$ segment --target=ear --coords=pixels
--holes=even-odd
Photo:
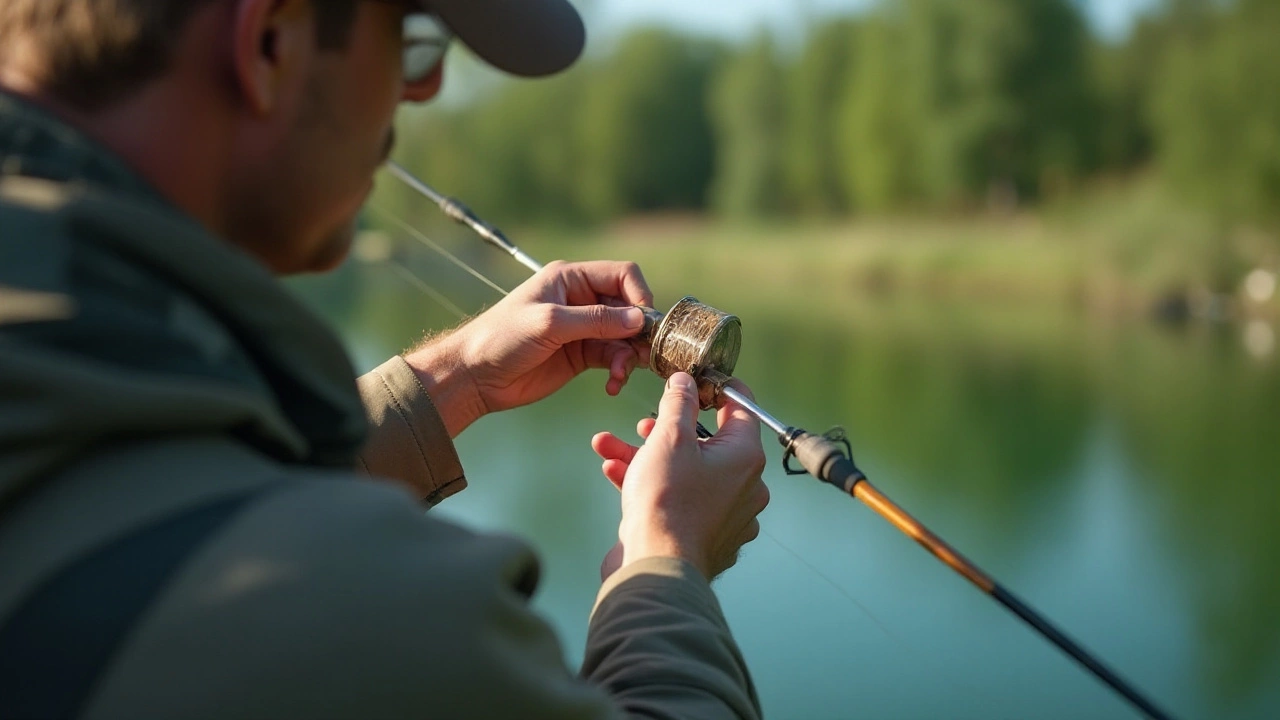
[[[312,6],[309,0],[237,0],[233,31],[232,64],[237,85],[251,113],[269,115],[293,89],[306,80],[306,69],[315,53],[315,30]]]

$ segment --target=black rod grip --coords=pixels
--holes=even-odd
[[[843,445],[823,436],[801,431],[790,440],[789,447],[802,467],[815,477],[851,494],[856,484],[867,478],[846,454]]]

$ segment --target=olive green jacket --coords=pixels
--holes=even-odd
[[[0,717],[171,718],[450,718],[757,717],[760,709],[749,675],[709,586],[688,564],[671,559],[646,559],[614,575],[599,591],[580,674],[568,669],[551,628],[528,605],[538,579],[538,562],[528,545],[511,538],[478,534],[430,516],[423,508],[465,487],[461,464],[430,400],[402,359],[393,359],[357,382],[339,340],[258,264],[185,217],[106,151],[41,111],[0,92]],[[363,473],[397,479],[401,483],[370,482]]]

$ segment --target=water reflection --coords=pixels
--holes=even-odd
[[[977,333],[959,318],[942,315],[927,319],[905,316],[897,323],[853,324],[836,332],[791,327],[773,320],[755,330],[758,337],[792,336],[786,344],[758,344],[746,354],[741,375],[780,391],[781,398],[800,399],[791,416],[843,419],[868,468],[877,464],[893,468],[892,484],[931,496],[930,502],[966,513],[998,535],[1038,521],[1037,509],[1049,504],[1079,457],[1090,424],[1092,408],[1084,364],[1072,356],[1061,341],[1014,346]]]
[[[1240,341],[1240,328],[1167,332],[1140,323],[1101,328],[1078,319],[1002,311],[871,303],[830,325],[799,326],[794,318],[743,309],[744,347],[738,369],[773,413],[817,431],[835,423],[847,425],[860,463],[884,491],[1123,670],[1182,717],[1242,718],[1280,717],[1280,477],[1280,363],[1257,361]],[[752,661],[769,715],[786,718],[847,717],[853,707],[871,717],[1131,717],[1126,707],[894,531],[825,488],[788,482],[770,470],[774,497],[764,537],[719,587],[727,610]],[[599,378],[590,377],[544,405],[486,419],[460,443],[474,487],[450,502],[450,512],[479,525],[532,536],[547,560],[548,580],[540,601],[575,659],[595,588],[598,558],[612,541],[617,503],[585,442],[596,429],[626,432],[644,408],[603,399]],[[456,320],[389,274],[350,266],[334,276],[299,283],[304,296],[343,328],[362,368]],[[487,291],[441,275],[457,304],[474,309],[494,299]],[[658,384],[641,379],[631,395],[654,398]],[[874,618],[862,616],[842,592],[867,605]],[[837,681],[826,669],[846,666],[857,670]]]
[[[1123,424],[1128,449],[1153,500],[1162,504],[1163,542],[1176,549],[1190,571],[1182,574],[1186,593],[1193,599],[1205,673],[1218,697],[1237,703],[1273,679],[1280,643],[1280,489],[1280,422],[1280,374],[1232,350],[1233,343],[1215,333],[1170,334],[1148,330],[1127,335],[1118,345],[1115,365],[1108,379],[1107,394]]]

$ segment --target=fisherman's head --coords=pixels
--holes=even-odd
[[[372,176],[394,146],[393,115],[400,101],[424,102],[440,92],[444,50],[455,35],[485,61],[514,75],[537,76],[556,72],[574,62],[584,44],[581,20],[567,0],[1,0],[0,5],[0,86],[50,107],[123,156],[176,204],[280,273],[325,269],[339,263],[349,248],[356,214],[372,186]]]

